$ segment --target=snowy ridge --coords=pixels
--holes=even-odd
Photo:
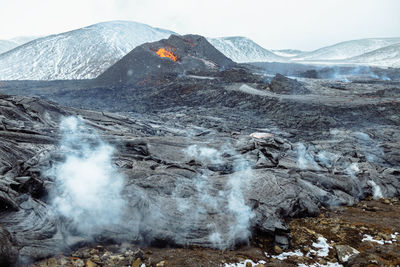
[[[12,41],[18,44],[18,45],[22,45],[29,42],[39,38],[43,36],[20,36],[16,37],[9,40]]]
[[[347,41],[339,43],[329,46],[318,49],[310,52],[304,53],[292,59],[302,61],[315,60],[319,61],[330,60],[342,60],[358,56],[372,51],[377,49],[395,44],[400,43],[400,38],[373,38],[369,39],[364,39]]]
[[[36,36],[19,36],[21,37],[16,37],[9,40],[0,40],[0,54],[4,53],[17,47],[21,45],[29,42],[33,40],[39,38]]]
[[[239,63],[252,62],[272,62],[277,61],[279,62],[286,61],[286,58],[279,56],[268,50],[260,46],[253,41],[245,37],[222,37],[220,38],[208,38],[207,40],[216,48],[220,51],[226,56],[234,61]]]
[[[283,49],[279,50],[272,50],[273,53],[279,56],[286,57],[293,57],[298,56],[306,52],[300,50],[290,49]]]
[[[400,68],[400,43],[381,48],[361,55],[356,57],[354,57],[348,60],[349,62],[362,64],[369,65],[384,67],[391,67]]]
[[[96,77],[138,45],[148,42],[157,41],[164,38],[168,38],[174,32],[170,31],[151,27],[147,25],[135,22],[123,21],[113,21],[93,25],[72,31],[40,38],[0,55],[0,80],[45,80],[68,79],[87,79]]]
[[[0,54],[10,50],[18,46],[19,44],[13,41],[9,40],[0,40]]]

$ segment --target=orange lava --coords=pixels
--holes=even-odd
[[[169,58],[175,62],[177,61],[177,56],[173,54],[173,53],[169,51],[164,48],[161,48],[155,53],[161,57],[165,57]]]

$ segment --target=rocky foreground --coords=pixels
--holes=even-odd
[[[41,261],[33,265],[37,267],[64,266],[185,266],[253,266],[261,267],[266,266],[387,266],[398,266],[400,262],[400,203],[397,198],[387,199],[362,201],[356,205],[349,207],[341,207],[325,210],[316,218],[304,218],[292,220],[290,224],[292,243],[290,249],[283,250],[277,246],[273,246],[269,237],[257,236],[250,246],[245,246],[235,250],[217,250],[198,247],[186,248],[170,248],[140,247],[130,244],[84,247],[66,255],[62,255]]]

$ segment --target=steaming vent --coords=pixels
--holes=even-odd
[[[119,223],[125,203],[121,195],[125,178],[117,171],[112,162],[112,158],[114,151],[114,147],[102,140],[93,129],[86,126],[82,118],[73,116],[64,118],[61,122],[60,130],[62,134],[62,138],[59,152],[66,156],[64,161],[54,165],[48,174],[56,177],[55,181],[57,186],[56,192],[54,192],[53,207],[61,216],[70,222],[70,226],[81,233],[91,234],[100,233],[114,225]]]
[[[170,49],[161,48],[156,51],[156,53],[157,55],[163,58],[165,57],[170,59],[175,62],[176,62],[178,58],[177,57],[173,52],[169,51]]]

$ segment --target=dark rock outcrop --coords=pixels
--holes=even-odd
[[[296,80],[288,78],[280,74],[276,74],[274,78],[272,80],[269,87],[272,92],[282,94],[310,94],[310,91],[304,87],[301,83]]]
[[[0,265],[3,266],[8,266],[12,264],[16,261],[18,256],[18,252],[13,245],[11,241],[11,237],[10,233],[1,226],[0,227]]]

